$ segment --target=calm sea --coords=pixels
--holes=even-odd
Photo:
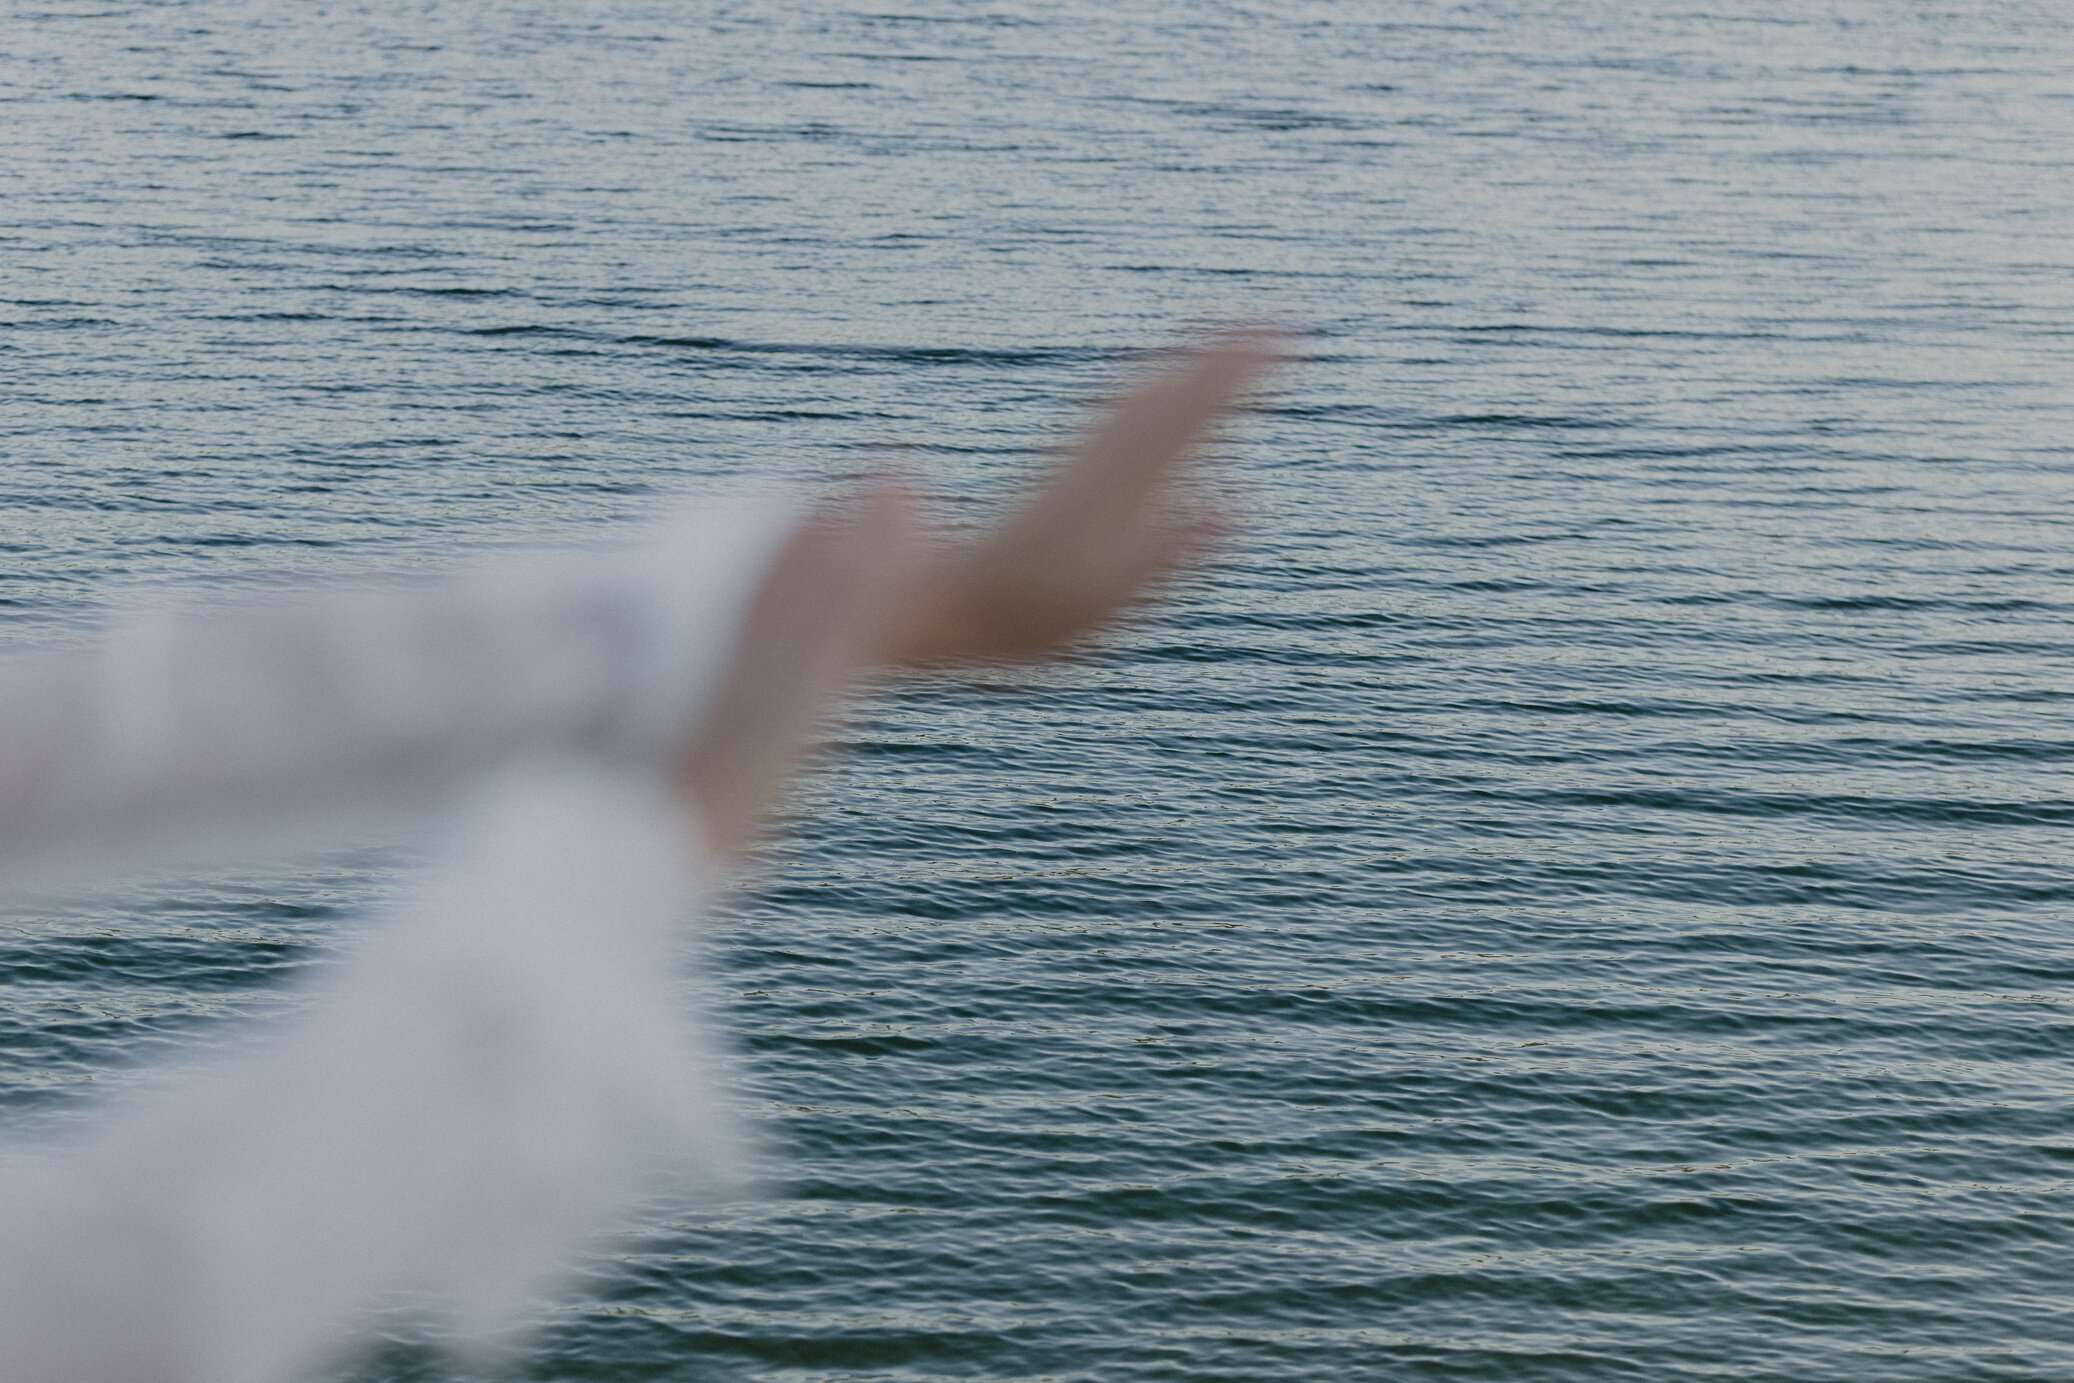
[[[62,638],[112,603],[169,583],[324,578],[642,513],[665,491],[859,473],[897,447],[963,513],[1002,495],[1131,354],[1202,320],[1271,314],[1314,326],[1310,355],[1231,436],[1225,475],[1251,530],[1160,612],[1076,667],[887,694],[856,720],[721,942],[722,979],[783,1194],[758,1205],[658,1212],[547,1324],[526,1374],[544,1380],[1941,1380],[2074,1378],[2074,18],[2062,0],[1487,0],[350,1],[0,0],[0,639]],[[0,1118],[21,1129],[71,1118],[136,1060],[232,1034],[290,973],[324,963],[399,867],[387,856],[192,880],[0,923]],[[356,1383],[453,1378],[436,1352],[399,1338],[354,1368]]]

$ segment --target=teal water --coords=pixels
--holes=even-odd
[[[722,980],[783,1195],[723,1211],[660,1207],[546,1327],[525,1374],[555,1380],[2047,1379],[2074,1376],[2074,775],[2074,240],[2074,27],[2059,3],[1197,3],[495,1],[468,5],[4,0],[0,21],[0,638],[40,642],[167,582],[330,577],[640,512],[670,488],[726,490],[746,475],[849,476],[903,452],[960,510],[997,497],[1129,354],[1204,318],[1273,314],[1313,325],[1310,356],[1233,434],[1228,477],[1250,531],[1167,606],[1076,667],[888,693],[857,718],[721,943]],[[24,1130],[75,1117],[133,1062],[234,1034],[395,883],[388,857],[186,881],[0,925],[0,1120]],[[456,1377],[424,1344],[400,1337],[354,1368],[356,1383]]]

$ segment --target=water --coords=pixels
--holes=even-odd
[[[1156,616],[1078,667],[889,694],[859,717],[725,941],[726,983],[789,1194],[773,1204],[657,1215],[549,1325],[532,1373],[555,1380],[2039,1379],[2074,1374],[2072,729],[2073,31],[2058,3],[1323,3],[548,3],[6,3],[0,19],[0,383],[0,606],[12,641],[56,637],[142,585],[350,572],[641,511],[662,488],[730,488],[745,474],[853,475],[897,446],[960,507],[998,497],[1125,355],[1200,319],[1274,313],[1314,325],[1313,358],[1235,432],[1228,470],[1251,533]],[[7,924],[0,1112],[21,1126],[68,1117],[133,1059],[222,1035],[394,883],[383,860],[206,880]],[[399,1340],[356,1368],[360,1383],[451,1377],[435,1354]]]

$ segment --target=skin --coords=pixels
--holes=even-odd
[[[1196,496],[1192,483],[1201,446],[1280,356],[1283,337],[1255,329],[1214,334],[1192,345],[1140,380],[1102,413],[992,530],[955,544],[929,531],[912,496],[893,480],[871,484],[847,509],[817,515],[789,540],[763,577],[712,710],[676,765],[676,782],[704,822],[710,845],[734,857],[751,842],[828,716],[856,684],[872,677],[988,663],[1029,662],[1060,657],[1115,622],[1229,530],[1226,516]]]

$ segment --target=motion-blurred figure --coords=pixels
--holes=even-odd
[[[1128,394],[995,529],[963,543],[933,535],[897,485],[875,484],[843,510],[808,514],[768,505],[683,521],[628,556],[519,561],[445,588],[350,597],[218,622],[131,627],[94,649],[0,664],[0,872],[38,886],[89,880],[142,858],[247,857],[317,833],[367,832],[407,811],[444,808],[455,823],[443,861],[288,1026],[233,1060],[182,1073],[107,1111],[84,1143],[24,1160],[0,1181],[0,1378],[28,1383],[260,1383],[293,1375],[339,1345],[358,1313],[400,1291],[443,1298],[478,1339],[494,1335],[596,1235],[646,1169],[676,1164],[725,1180],[735,1163],[706,1045],[674,995],[672,955],[688,923],[725,883],[821,724],[861,678],[965,663],[1054,657],[1102,627],[1196,553],[1223,523],[1189,488],[1188,458],[1275,354],[1269,335],[1234,332],[1190,350]]]

